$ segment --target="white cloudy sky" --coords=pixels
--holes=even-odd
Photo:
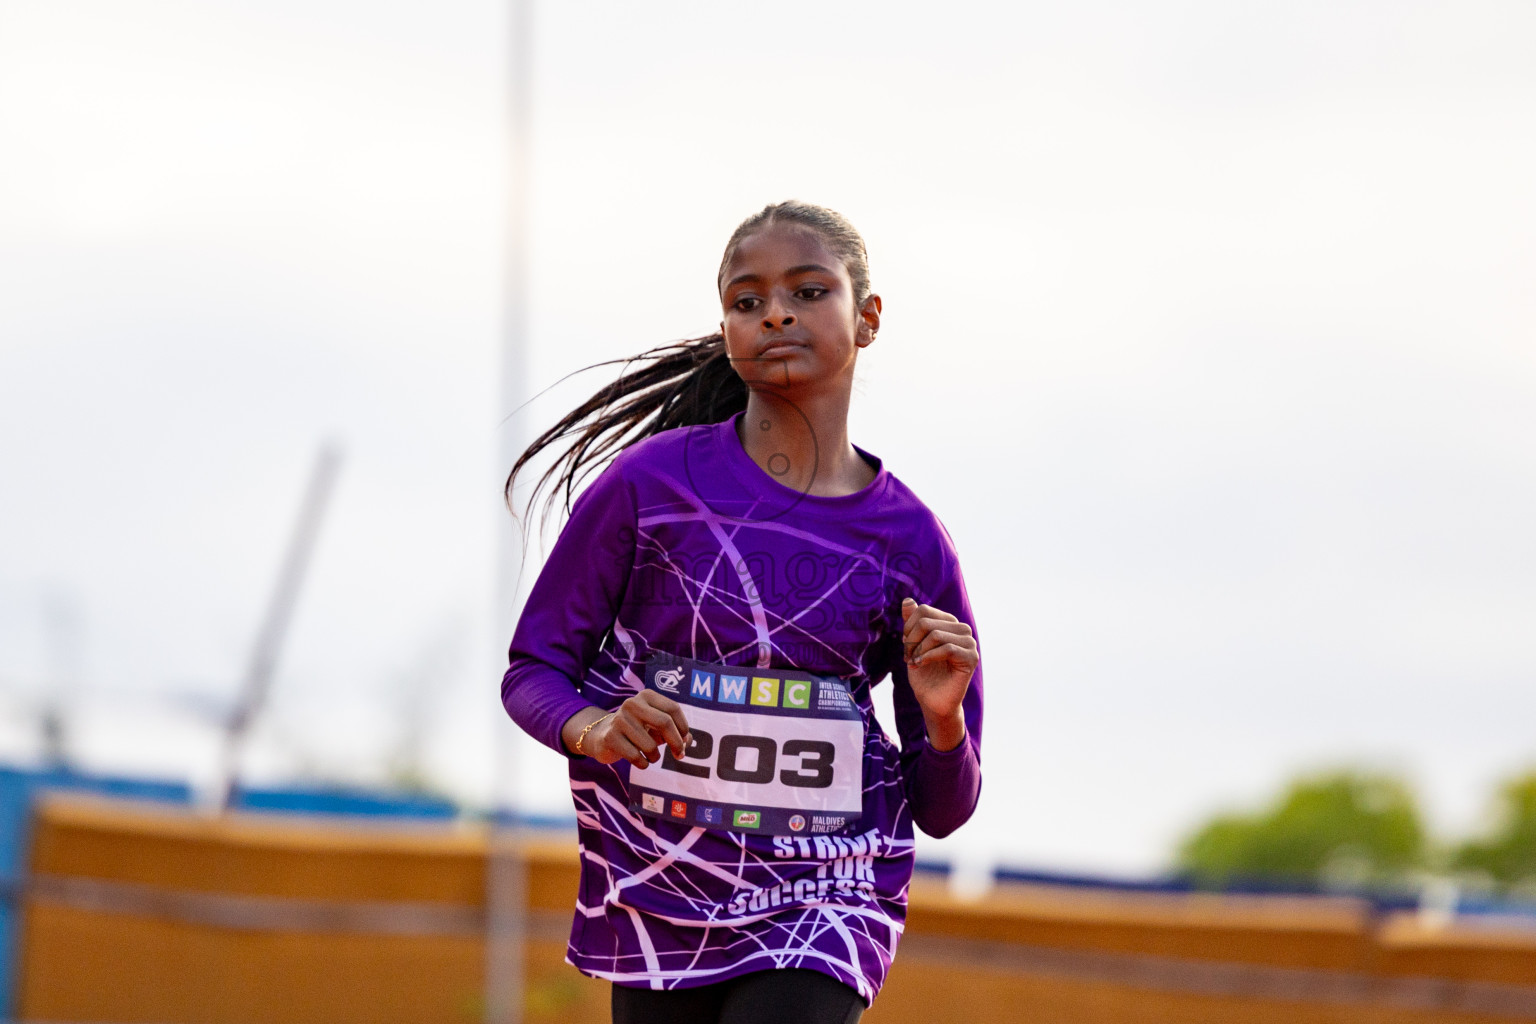
[[[1267,2],[732,5],[713,2],[544,4],[537,17],[532,170],[531,385],[541,388],[577,367],[712,328],[718,252],[734,223],[766,202],[794,196],[838,207],[865,231],[887,312],[879,343],[862,355],[851,434],[926,498],[950,528],[963,559],[987,669],[986,791],[976,821],[930,849],[1036,867],[1135,873],[1159,868],[1179,834],[1211,809],[1260,800],[1295,770],[1350,761],[1405,772],[1445,833],[1472,828],[1493,781],[1536,760],[1536,289],[1536,9],[1525,3]],[[65,702],[75,754],[90,767],[207,778],[217,747],[201,708],[228,698],[241,674],[317,445],[334,436],[347,450],[339,486],[250,765],[257,776],[379,780],[390,757],[416,748],[430,773],[467,800],[490,794],[496,737],[511,734],[494,696],[511,623],[492,621],[502,418],[497,379],[506,170],[507,12],[491,0],[427,3],[0,0],[0,759],[36,756],[35,713],[53,695]],[[531,806],[567,808],[558,757],[530,746],[519,757]],[[519,415],[544,425],[599,381],[591,375]]]

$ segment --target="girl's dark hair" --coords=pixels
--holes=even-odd
[[[526,510],[531,511],[539,492],[553,481],[544,510],[545,520],[557,496],[563,491],[566,514],[570,511],[576,485],[619,451],[653,434],[679,427],[719,423],[746,409],[748,390],[727,357],[723,335],[718,333],[659,346],[630,357],[599,362],[583,369],[623,363],[626,370],[533,441],[514,463],[504,486],[504,498],[515,516],[513,489],[518,473],[541,451],[568,437],[575,437],[563,455],[539,478],[529,496]],[[850,222],[835,211],[813,204],[792,200],[770,205],[740,223],[725,246],[716,285],[723,286],[723,274],[744,238],[775,222],[790,222],[816,231],[832,253],[842,260],[851,278],[856,305],[861,306],[871,292],[866,244]]]

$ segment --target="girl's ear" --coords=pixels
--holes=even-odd
[[[865,301],[859,311],[860,322],[857,331],[856,343],[860,348],[865,347],[872,343],[879,328],[882,308],[882,301],[879,295],[872,293]]]

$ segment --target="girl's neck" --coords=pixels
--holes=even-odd
[[[766,388],[749,390],[747,409],[740,422],[739,437],[748,456],[767,473],[786,487],[815,496],[836,497],[855,493],[872,483],[877,473],[852,447],[847,432],[848,395],[819,395],[792,402]]]

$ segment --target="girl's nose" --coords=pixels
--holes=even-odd
[[[783,327],[789,326],[795,322],[795,316],[789,312],[770,309],[763,321],[763,326],[767,329],[772,329],[776,326]]]

